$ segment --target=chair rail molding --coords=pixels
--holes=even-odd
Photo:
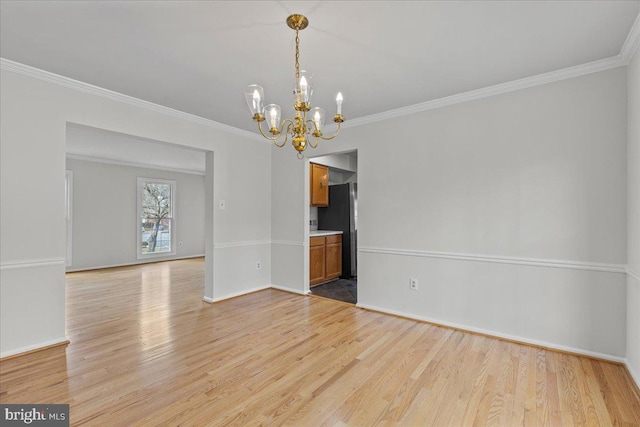
[[[613,264],[546,259],[501,256],[480,254],[471,254],[439,252],[400,249],[367,247],[361,247],[358,251],[362,253],[384,254],[404,256],[435,258],[470,261],[481,262],[511,264],[552,268],[557,268],[598,271],[621,274],[627,274],[626,266],[622,264]]]
[[[66,258],[47,258],[45,259],[35,259],[15,261],[7,262],[3,262],[0,266],[0,271],[16,269],[34,268],[43,267],[62,265],[64,266],[66,263]]]

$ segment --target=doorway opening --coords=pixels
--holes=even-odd
[[[206,273],[204,295],[212,294],[212,277],[213,259],[211,255],[213,238],[213,152],[201,149],[73,123],[67,123],[66,143],[67,195],[67,272],[127,266],[152,262],[205,257]],[[171,182],[170,198],[155,197],[153,206],[140,185],[140,179],[159,184]],[[147,221],[150,215],[156,215],[159,221]],[[144,218],[140,212],[141,207],[149,210]]]
[[[309,206],[309,233],[310,295],[319,296],[353,304],[357,304],[358,278],[357,270],[358,224],[358,155],[355,151],[310,158],[311,181],[313,181],[314,169],[318,169],[316,165],[321,165],[319,174],[325,174],[322,179],[328,190],[327,202]],[[322,275],[323,267],[326,274]]]

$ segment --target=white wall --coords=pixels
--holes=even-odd
[[[626,261],[626,69],[620,68],[343,130],[341,136],[308,154],[312,156],[358,149],[359,215],[359,305],[525,340],[621,359],[625,356],[626,327],[624,265]],[[295,210],[304,206],[304,165],[288,159],[290,153],[275,150],[272,159],[274,184],[272,238],[304,242],[304,223]],[[284,264],[273,263],[274,284],[281,277],[291,283],[296,281],[280,270],[289,268]],[[409,292],[409,277],[419,278],[419,291]],[[273,259],[286,252],[280,246],[273,251]]]
[[[73,170],[73,256],[71,266],[67,267],[67,271],[87,269],[204,255],[205,194],[204,185],[204,176],[199,175],[78,160],[66,158],[66,170]],[[176,237],[176,255],[138,259],[137,248],[137,177],[153,178],[176,181],[176,185],[174,230]],[[182,242],[184,246],[179,246],[177,242]]]
[[[64,277],[65,237],[64,183],[65,171],[65,143],[67,122],[200,149],[213,151],[212,194],[205,195],[208,202],[226,199],[226,210],[216,210],[211,221],[204,226],[210,246],[204,248],[207,253],[208,270],[205,297],[210,300],[242,292],[252,287],[269,285],[270,268],[255,270],[255,257],[269,260],[271,227],[271,149],[269,145],[198,119],[172,113],[121,97],[96,95],[96,89],[78,90],[75,83],[44,73],[33,72],[43,78],[34,78],[31,71],[22,69],[16,72],[3,68],[0,77],[0,146],[1,150],[0,251],[0,355],[4,356],[65,339]],[[32,225],[42,222],[42,207],[47,209],[47,227],[43,230]],[[250,280],[246,280],[247,271],[253,271]],[[231,250],[235,256],[225,256]]]
[[[640,385],[640,49],[637,49],[627,71],[627,78],[628,84],[627,91],[628,113],[627,142],[628,174],[627,201],[628,206],[627,217],[627,225],[628,229],[627,246],[628,250],[627,259],[628,266],[627,287],[627,365],[635,379],[636,383]]]
[[[309,162],[297,159],[290,144],[282,148],[272,148],[272,242],[271,246],[272,256],[272,284],[292,292],[303,293],[308,289],[309,272],[308,249],[308,239],[309,221],[309,193],[305,191],[309,185]]]

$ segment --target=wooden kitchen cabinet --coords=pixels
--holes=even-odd
[[[325,266],[325,276],[326,280],[332,280],[339,277],[342,272],[342,237],[341,233],[336,235],[326,236],[325,253],[325,257],[326,261]]]
[[[310,244],[309,253],[310,259],[310,286],[313,286],[330,281],[340,276],[342,271],[342,234],[335,235],[310,237]]]
[[[325,237],[310,237],[310,244],[309,252],[310,260],[310,286],[316,285],[325,281],[325,266],[326,262],[325,255]]]
[[[328,178],[329,171],[327,166],[311,163],[310,164],[310,206],[326,207],[329,205]]]

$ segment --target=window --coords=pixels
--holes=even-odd
[[[175,254],[175,208],[174,204],[176,181],[145,178],[138,178],[138,258],[171,255]]]

